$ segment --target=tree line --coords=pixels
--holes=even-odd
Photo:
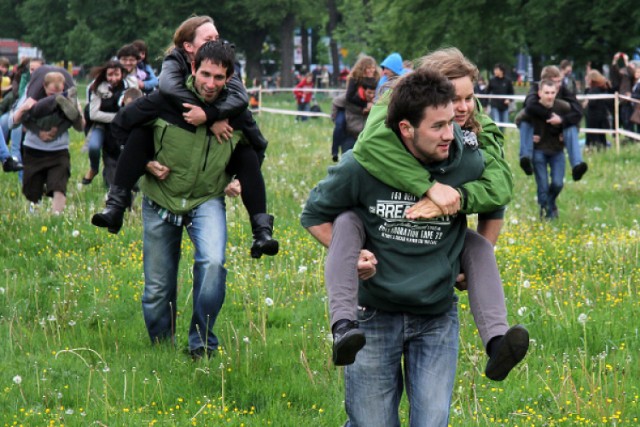
[[[404,58],[415,58],[442,46],[457,46],[483,69],[491,69],[498,61],[512,66],[517,52],[532,55],[536,76],[542,64],[559,62],[563,58],[573,59],[576,69],[590,62],[596,66],[607,63],[616,51],[633,52],[640,44],[640,10],[627,0],[467,0],[463,2],[431,0],[219,0],[214,2],[201,0],[184,0],[177,2],[166,0],[115,0],[105,3],[80,0],[0,0],[0,37],[20,39],[40,48],[48,61],[66,60],[89,66],[100,64],[110,57],[124,44],[142,38],[149,46],[150,60],[158,65],[169,46],[175,29],[184,19],[194,14],[212,15],[222,37],[233,42],[246,61],[248,79],[260,78],[262,73],[261,60],[273,60],[279,67],[283,86],[293,85],[294,31],[301,28],[312,31],[301,31],[303,63],[310,64],[317,61],[338,64],[341,47],[347,54],[345,64],[352,64],[362,51],[381,60],[392,51],[400,52]],[[328,47],[322,43],[321,37],[328,37]]]

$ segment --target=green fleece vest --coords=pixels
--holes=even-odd
[[[141,188],[145,195],[158,204],[175,214],[181,215],[185,214],[202,203],[210,199],[223,196],[223,192],[230,179],[225,170],[228,163],[235,144],[230,141],[219,143],[213,135],[208,132],[206,126],[198,126],[194,133],[168,123],[160,118],[153,123],[155,154],[155,160],[170,168],[171,172],[165,180],[158,180],[149,174],[145,174],[141,182]],[[236,132],[233,139],[237,140],[240,133]]]

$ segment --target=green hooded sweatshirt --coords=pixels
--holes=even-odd
[[[361,281],[358,294],[360,305],[379,309],[390,312],[404,312],[416,314],[441,314],[450,308],[454,298],[454,283],[460,268],[460,257],[466,233],[466,215],[461,213],[425,220],[410,220],[404,217],[405,210],[418,200],[415,195],[383,183],[364,168],[351,152],[347,152],[338,165],[329,168],[328,175],[311,192],[301,216],[301,223],[305,228],[333,221],[340,213],[352,209],[362,220],[366,235],[365,248],[375,253],[378,261],[377,275],[366,281]],[[460,137],[450,145],[449,158],[439,163],[422,166],[427,174],[443,184],[459,187],[480,177],[484,168],[483,156],[478,148],[464,145]],[[389,133],[383,122],[367,123],[367,138],[385,138],[386,144],[403,144],[393,132]],[[362,143],[367,144],[368,140],[363,138]]]
[[[415,157],[410,154],[392,130],[384,125],[387,114],[389,96],[384,96],[371,110],[366,125],[353,150],[355,159],[369,172],[383,182],[393,187],[410,193],[420,198],[434,185],[434,178]],[[484,114],[480,113],[476,116],[483,129],[477,139],[485,160],[484,172],[478,180],[467,182],[460,187],[464,196],[461,211],[466,214],[491,212],[505,205],[511,200],[513,192],[512,173],[504,158],[503,147],[503,135],[493,121]],[[460,128],[456,125],[456,139],[463,138]]]

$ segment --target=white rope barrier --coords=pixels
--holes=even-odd
[[[640,100],[616,93],[613,94],[576,95],[578,101],[591,100],[600,100],[613,99],[615,104],[614,111],[614,124],[613,129],[580,128],[580,131],[588,134],[597,134],[614,135],[616,150],[619,154],[620,148],[620,135],[640,141],[640,134],[621,128],[619,124],[619,104],[621,100],[628,101],[634,104],[640,103]],[[323,112],[310,112],[264,107],[262,107],[262,94],[284,93],[296,91],[304,92],[323,93],[327,93],[335,97],[335,94],[343,93],[344,89],[293,88],[263,88],[259,86],[246,89],[249,94],[257,94],[259,102],[258,107],[251,110],[259,114],[263,112],[267,113],[297,116],[331,118],[331,115]],[[479,99],[510,99],[516,101],[524,102],[526,95],[501,95],[475,94]],[[509,123],[495,122],[500,127],[505,128],[518,129],[514,123]]]

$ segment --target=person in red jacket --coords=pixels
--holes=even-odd
[[[313,91],[299,90],[300,89],[310,89],[314,87],[313,80],[313,74],[308,72],[302,80],[295,86],[294,95],[295,96],[298,108],[298,111],[310,111],[310,105],[313,95]],[[296,121],[305,121],[309,118],[303,115],[296,117]]]

